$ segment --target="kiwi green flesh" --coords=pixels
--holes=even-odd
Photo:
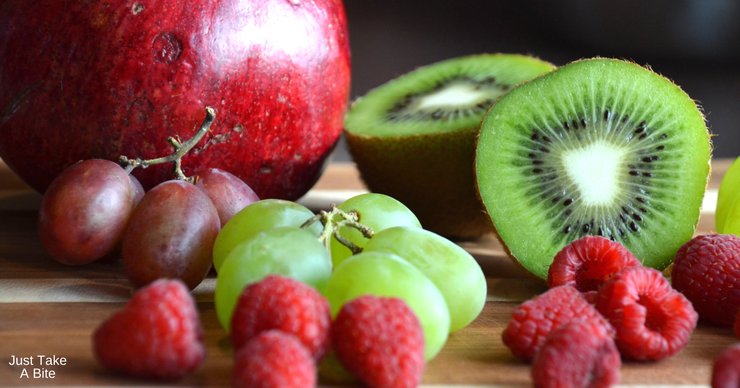
[[[734,193],[740,192],[740,158],[736,158],[732,163],[725,173],[719,187],[715,216],[715,226],[718,233],[727,233],[728,216],[735,213],[733,211],[736,196]]]
[[[389,137],[446,132],[479,127],[483,115],[497,99],[518,84],[553,69],[553,65],[532,57],[513,54],[481,54],[450,59],[422,67],[401,76],[373,90],[353,103],[345,121],[346,131],[358,135]]]
[[[568,243],[585,235],[602,235],[622,243],[648,266],[661,269],[670,264],[678,248],[693,236],[708,178],[711,153],[710,140],[703,116],[694,102],[672,82],[638,65],[620,60],[598,58],[574,62],[514,89],[495,104],[483,121],[476,148],[475,170],[479,194],[498,234],[513,257],[535,275],[545,279],[554,255]]]
[[[740,199],[733,195],[725,204],[722,211],[725,215],[721,225],[717,225],[716,232],[722,234],[740,234]],[[719,211],[719,202],[717,208]]]

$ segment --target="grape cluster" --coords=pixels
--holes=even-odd
[[[313,287],[326,296],[334,315],[348,302],[365,294],[403,299],[417,315],[424,330],[426,360],[432,359],[441,349],[449,334],[470,324],[482,310],[487,293],[486,280],[480,267],[472,256],[453,242],[422,228],[418,219],[404,204],[386,195],[374,193],[358,195],[317,214],[299,203],[277,199],[259,199],[245,182],[225,171],[209,168],[196,179],[186,177],[181,168],[181,159],[205,134],[215,118],[213,109],[207,108],[206,118],[195,136],[184,144],[173,138],[168,139],[176,151],[171,155],[151,160],[121,158],[119,163],[97,159],[82,161],[64,170],[50,186],[42,201],[38,225],[40,240],[54,259],[70,265],[87,264],[120,252],[125,275],[136,286],[143,286],[161,278],[178,278],[192,289],[202,281],[213,265],[218,274],[214,298],[218,319],[228,332],[235,305],[244,288],[272,274],[290,277]],[[163,182],[146,192],[130,171],[160,163],[173,163],[175,179]]]
[[[237,301],[244,288],[271,274],[291,277],[314,287],[328,298],[333,316],[348,302],[365,294],[403,299],[419,318],[425,334],[425,359],[430,360],[441,350],[449,334],[470,324],[482,310],[487,293],[486,281],[480,266],[470,254],[449,240],[422,228],[416,216],[402,203],[386,195],[375,193],[366,193],[348,199],[339,205],[317,214],[298,203],[284,200],[266,199],[252,203],[234,216],[222,229],[215,240],[213,261],[218,273],[215,292],[215,305],[219,321],[225,329],[230,330],[231,317]]]
[[[148,160],[121,158],[121,163],[99,159],[83,160],[65,169],[52,183],[43,197],[39,213],[38,230],[41,242],[52,257],[60,262],[71,265],[87,264],[120,253],[125,274],[135,286],[142,286],[160,278],[180,278],[191,290],[200,283],[211,268],[213,244],[220,229],[236,212],[259,198],[244,181],[229,173],[215,168],[207,169],[195,179],[186,177],[180,167],[180,160],[206,133],[215,118],[214,110],[207,108],[207,116],[196,135],[184,144],[171,137],[170,142],[176,150],[173,154],[162,158]],[[174,162],[176,179],[163,182],[146,192],[138,181],[131,173],[136,167]]]

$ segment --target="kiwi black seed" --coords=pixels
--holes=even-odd
[[[371,191],[387,194],[406,204],[418,217],[425,228],[453,238],[466,239],[477,237],[492,230],[490,220],[485,214],[476,193],[473,166],[475,151],[475,142],[482,118],[495,101],[518,84],[550,71],[555,67],[551,64],[528,56],[508,54],[482,54],[449,59],[420,68],[399,77],[373,90],[353,103],[345,121],[345,133],[351,153],[365,183]]]
[[[477,146],[476,175],[479,192],[499,236],[513,257],[534,274],[544,278],[555,254],[569,242],[586,235],[600,235],[622,243],[646,265],[660,269],[669,265],[679,247],[691,238],[697,223],[708,178],[711,153],[710,138],[703,116],[695,103],[675,84],[647,69],[626,61],[598,58],[574,62],[518,88],[499,100],[484,119]]]

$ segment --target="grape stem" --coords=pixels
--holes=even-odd
[[[182,170],[182,159],[205,135],[209,131],[211,126],[215,119],[215,110],[211,107],[205,107],[206,115],[204,120],[194,136],[183,144],[178,137],[168,137],[167,141],[171,144],[175,151],[171,154],[163,157],[145,160],[139,157],[133,159],[123,156],[119,156],[119,163],[123,166],[127,173],[131,173],[137,167],[146,168],[153,165],[174,162],[173,170],[177,179],[184,180],[194,184],[194,177],[187,177]]]
[[[360,223],[358,213],[355,211],[346,212],[333,205],[329,211],[323,210],[319,212],[304,223],[300,228],[307,228],[319,221],[323,226],[323,230],[318,239],[329,251],[332,237],[345,246],[354,254],[362,252],[362,248],[341,235],[340,231],[342,227],[348,227],[358,230],[365,238],[370,239],[374,234],[372,229]]]

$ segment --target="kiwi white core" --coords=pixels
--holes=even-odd
[[[563,156],[563,163],[568,176],[574,181],[582,197],[583,203],[590,206],[609,205],[614,199],[615,195],[620,192],[618,179],[626,150],[608,144],[604,142],[592,143],[586,147],[572,150],[565,152]]]
[[[478,87],[474,84],[469,82],[454,82],[449,84],[445,87],[439,90],[421,97],[418,102],[417,108],[422,109],[441,108],[453,106],[471,106],[490,98],[492,93],[492,89],[483,89]]]

